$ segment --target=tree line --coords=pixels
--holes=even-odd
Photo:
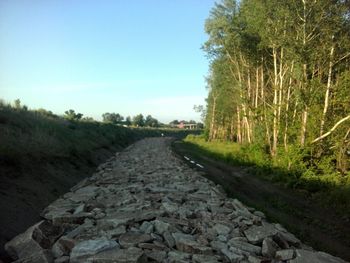
[[[165,124],[159,121],[151,115],[147,115],[145,118],[141,113],[134,116],[133,117],[129,116],[125,117],[118,113],[111,113],[107,112],[102,114],[102,122],[107,123],[126,126],[143,127],[152,127],[156,128],[165,127],[170,127],[174,128],[181,123],[188,124],[197,124],[197,128],[202,129],[204,124],[192,120],[188,121],[182,120],[174,120],[168,123],[170,124]],[[77,112],[73,109],[66,110],[62,116],[56,115],[52,111],[41,108],[32,111],[42,115],[51,118],[63,118],[70,121],[75,122],[73,121],[96,122],[92,117],[84,116],[84,114]],[[22,104],[20,99],[14,100],[13,104],[4,102],[6,101],[0,99],[0,107],[3,106],[12,108],[16,110],[23,111],[27,111],[29,110],[27,106]]]
[[[121,124],[129,126],[132,125],[138,127],[160,127],[161,123],[155,118],[148,114],[145,118],[142,113],[135,116],[132,118],[128,115],[125,119],[125,121],[123,116],[117,113],[105,113],[101,116],[103,117],[103,122],[108,122],[116,124]]]
[[[210,69],[207,78],[208,93],[206,115],[207,140],[228,140],[247,145],[257,145],[275,160],[285,157],[289,169],[297,159],[308,160],[308,166],[323,164],[336,167],[343,175],[349,171],[350,133],[350,0],[295,0],[291,1],[267,0],[223,0],[214,6],[204,26],[209,39],[202,46],[210,61]]]
[[[120,125],[130,126],[132,125],[138,127],[160,127],[161,123],[155,118],[148,114],[145,118],[142,113],[135,116],[132,118],[128,115],[124,120],[124,118],[121,114],[117,113],[111,113],[107,112],[103,114],[102,115],[102,121],[106,123],[110,123]],[[75,111],[71,109],[67,111],[66,110],[64,116],[66,119],[78,121],[79,120],[87,120],[85,116],[85,118],[83,118],[83,114],[79,113],[75,113]],[[93,118],[88,118],[91,119],[93,122]]]

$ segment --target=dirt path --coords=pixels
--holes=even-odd
[[[173,148],[180,158],[186,160],[183,156],[187,156],[198,163],[203,164],[204,170],[193,164],[187,161],[189,165],[204,172],[207,178],[223,186],[229,196],[237,198],[247,204],[265,212],[271,220],[280,222],[305,242],[316,249],[325,251],[341,257],[350,261],[350,222],[345,218],[338,217],[333,209],[322,207],[314,203],[303,193],[291,190],[264,180],[251,174],[248,167],[234,167],[229,165],[222,161],[214,160],[205,156],[201,156],[192,148],[177,140],[173,145]]]

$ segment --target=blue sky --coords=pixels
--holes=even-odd
[[[0,98],[9,102],[18,98],[31,108],[45,108],[59,114],[70,108],[99,120],[103,112],[115,112],[124,115],[149,114],[166,123],[174,119],[200,119],[199,114],[193,111],[193,104],[204,104],[204,100],[207,95],[204,78],[208,70],[208,61],[200,48],[207,38],[204,32],[204,22],[214,4],[215,0],[101,0],[97,1],[87,0],[0,0]]]

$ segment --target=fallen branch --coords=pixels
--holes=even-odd
[[[311,142],[312,144],[323,139],[331,134],[340,124],[349,119],[350,119],[350,115],[347,116],[340,120],[326,133],[325,133]]]

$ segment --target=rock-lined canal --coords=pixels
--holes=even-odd
[[[228,198],[220,188],[174,156],[169,147],[171,138],[150,138],[135,143],[100,166],[95,174],[81,182],[46,208],[42,214],[43,220],[6,244],[5,249],[16,262],[72,262],[195,262],[324,262],[345,262],[324,252],[313,251],[280,225],[267,222],[263,213],[243,205],[240,201]]]

